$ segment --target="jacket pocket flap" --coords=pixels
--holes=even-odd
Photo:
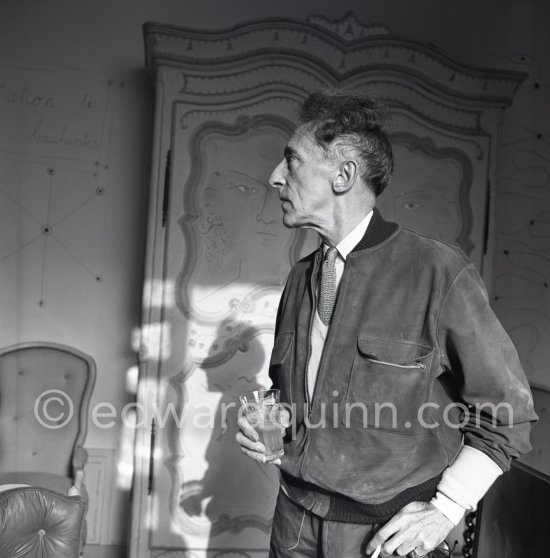
[[[286,358],[293,340],[294,331],[287,332],[278,334],[275,340],[270,363],[273,364],[281,364]]]
[[[405,341],[387,340],[383,339],[358,337],[358,351],[368,358],[387,364],[394,364],[398,366],[408,365],[421,362],[431,355],[433,349],[423,345]]]

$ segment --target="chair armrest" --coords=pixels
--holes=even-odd
[[[73,486],[75,487],[79,494],[82,494],[82,490],[84,478],[84,467],[88,459],[88,453],[84,447],[78,446],[75,450],[73,454],[72,465],[72,472]]]

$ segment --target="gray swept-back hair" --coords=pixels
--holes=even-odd
[[[323,90],[312,93],[302,104],[298,113],[299,121],[310,129],[317,143],[330,158],[338,154],[345,157],[351,151],[357,158],[360,176],[365,184],[370,187],[376,196],[382,192],[390,181],[394,164],[392,148],[389,138],[384,128],[389,119],[388,112],[379,100],[369,95],[358,92],[342,90]]]

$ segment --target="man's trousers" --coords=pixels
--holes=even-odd
[[[326,520],[301,507],[292,501],[280,489],[277,501],[273,523],[270,548],[270,558],[306,558],[357,558],[367,556],[365,548],[370,540],[381,525],[377,524],[371,525],[335,522]]]

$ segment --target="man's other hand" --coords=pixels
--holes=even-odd
[[[377,546],[382,545],[380,557],[390,557],[395,553],[400,556],[405,556],[414,550],[421,556],[425,555],[443,541],[453,527],[453,523],[434,506],[430,503],[418,502],[412,502],[406,506],[378,531],[368,545],[366,550],[369,555],[373,553]]]

